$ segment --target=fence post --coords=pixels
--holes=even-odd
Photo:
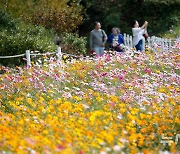
[[[155,41],[156,37],[154,36],[151,37],[152,43],[152,47],[156,46],[155,45]]]
[[[62,47],[58,46],[57,53],[58,61],[61,62],[62,58],[61,48]]]
[[[161,47],[163,53],[164,51],[164,39],[161,39]]]
[[[148,48],[152,47],[151,46],[150,41],[150,37],[147,38],[148,44]]]
[[[130,46],[131,50],[133,47],[132,40],[132,36],[130,36]]]
[[[27,63],[27,67],[30,66],[31,66],[30,51],[31,50],[26,50],[26,55]]]
[[[165,40],[165,48],[167,51],[168,47],[168,39],[167,38],[163,39]]]
[[[169,39],[169,51],[173,50],[172,49],[172,46],[171,39]]]
[[[127,46],[127,37],[125,32],[124,35],[124,45]]]
[[[127,45],[130,49],[130,38],[128,33],[127,38]]]

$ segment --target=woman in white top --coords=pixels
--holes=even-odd
[[[132,30],[133,36],[133,47],[134,45],[137,51],[139,51],[137,50],[142,51],[143,49],[143,45],[142,47],[143,41],[143,34],[144,34],[146,29],[147,29],[148,22],[146,20],[141,28],[140,26],[139,28],[139,24],[138,21],[134,20],[136,21],[134,21],[132,26],[133,26]]]

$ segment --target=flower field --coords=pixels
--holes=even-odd
[[[64,153],[71,154],[76,153],[80,154],[87,153],[99,153],[103,154],[110,153],[159,153],[163,151],[168,151],[174,153],[180,151],[180,139],[177,134],[180,134],[180,98],[179,94],[180,76],[180,66],[179,45],[177,42],[172,51],[162,52],[157,50],[152,52],[150,51],[132,55],[128,53],[114,54],[106,54],[102,57],[97,59],[72,60],[68,62],[60,64],[56,62],[53,58],[47,59],[42,62],[38,61],[29,68],[17,67],[13,69],[1,67],[1,72],[5,72],[0,77],[0,153]],[[162,144],[169,139],[170,137],[170,144]]]

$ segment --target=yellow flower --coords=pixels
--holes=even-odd
[[[102,99],[101,97],[96,97],[96,99],[99,103]]]
[[[131,120],[135,120],[136,118],[137,117],[130,114],[128,114],[127,117]]]
[[[46,131],[45,129],[42,133],[44,134],[42,135],[47,135],[48,133],[47,129]]]
[[[136,115],[138,113],[139,109],[137,108],[133,108],[131,111],[132,116],[133,115]]]
[[[133,87],[131,86],[129,86],[129,90],[133,90]]]
[[[74,100],[75,98],[78,102],[79,100],[80,102],[81,98],[77,96],[74,96]]]
[[[63,150],[59,153],[62,154],[76,154],[74,150],[71,148],[67,148]]]
[[[129,141],[131,142],[135,142],[137,139],[137,135],[135,134],[131,134],[129,137]]]
[[[20,105],[20,102],[18,101],[16,101],[16,105]]]
[[[156,69],[155,72],[158,74],[162,73],[160,71]]]
[[[116,96],[111,95],[110,98],[112,102],[118,102],[118,97]]]
[[[104,143],[104,140],[100,138],[96,138],[97,143],[100,144]]]
[[[145,119],[146,117],[147,116],[143,113],[141,113],[139,114],[141,119]]]
[[[32,98],[27,98],[27,100],[26,101],[30,104],[32,104]]]
[[[18,97],[17,96],[16,101],[22,101],[23,99],[23,97]]]
[[[125,88],[128,88],[130,86],[128,85],[130,84],[126,83],[124,84]]]
[[[57,101],[56,99],[56,104],[61,104],[62,103],[62,99],[60,98],[59,97]]]
[[[120,108],[120,113],[124,114],[123,113],[125,112],[125,109],[124,108]]]
[[[44,99],[43,97],[39,97],[39,103],[43,103]]]
[[[91,115],[90,118],[89,118],[92,123],[94,123],[96,116],[95,115]]]
[[[162,87],[158,89],[158,92],[161,93],[165,93],[166,91],[166,89]]]

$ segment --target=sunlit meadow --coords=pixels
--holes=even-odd
[[[110,153],[159,153],[164,151],[168,151],[174,153],[180,151],[180,137],[176,134],[180,134],[180,98],[179,94],[180,76],[180,59],[179,50],[180,44],[176,43],[171,51],[161,52],[156,48],[142,53],[132,54],[129,52],[118,54],[106,54],[100,58],[96,58],[76,59],[65,62],[57,63],[55,58],[49,58],[44,57],[44,61],[38,60],[33,63],[31,68],[21,67],[11,68],[1,67],[0,84],[0,153],[67,153],[71,154],[76,153],[80,154],[87,153],[99,153],[103,154]],[[161,141],[170,141],[166,145]]]

